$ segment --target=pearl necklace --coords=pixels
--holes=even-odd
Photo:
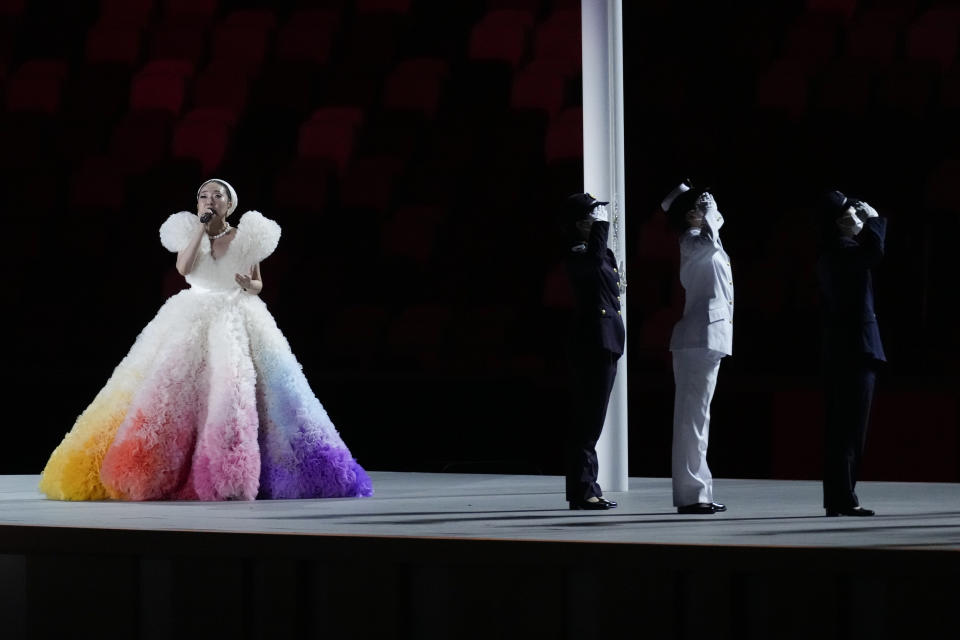
[[[227,222],[225,222],[226,226],[224,230],[217,234],[213,235],[208,234],[208,238],[213,241],[222,237],[228,233],[232,229],[231,225]]]

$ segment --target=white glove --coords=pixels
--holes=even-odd
[[[598,205],[592,209],[589,215],[594,221],[598,221],[609,222],[609,214],[606,205]]]
[[[857,212],[860,218],[869,218],[878,217],[878,212],[871,206],[868,203],[860,201],[856,206]]]
[[[847,208],[844,214],[835,221],[837,225],[843,235],[850,236],[856,236],[862,231],[864,224],[856,214],[853,206]]]

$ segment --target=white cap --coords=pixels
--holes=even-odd
[[[667,195],[661,203],[661,208],[664,213],[668,212],[671,206],[677,197],[691,189],[691,188],[686,180],[681,183]]]
[[[230,200],[230,204],[227,211],[227,216],[233,213],[236,208],[237,208],[238,200],[237,194],[233,187],[225,180],[217,178],[212,178],[203,182],[198,189],[197,194],[198,199],[201,191],[205,185],[211,182],[216,182],[222,184],[227,189]]]

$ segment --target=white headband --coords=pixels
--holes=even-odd
[[[684,181],[679,184],[676,188],[671,191],[661,203],[661,208],[663,212],[668,212],[675,199],[684,193],[690,190],[690,186]]]
[[[223,179],[215,178],[214,179],[210,179],[201,184],[197,192],[197,196],[199,199],[199,195],[204,186],[212,182],[216,182],[222,184],[227,189],[230,201],[230,204],[227,211],[227,216],[233,213],[237,206],[238,202],[237,194],[233,187]]]

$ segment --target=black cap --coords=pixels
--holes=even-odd
[[[824,194],[822,205],[823,214],[828,218],[835,219],[842,215],[849,206],[853,205],[853,200],[849,199],[841,192],[837,190],[833,190]]]
[[[661,209],[666,215],[671,226],[681,230],[685,225],[684,221],[686,213],[694,208],[699,197],[704,193],[709,191],[710,187],[695,187],[690,179],[685,179],[665,197],[661,204]]]
[[[569,221],[576,221],[585,218],[592,210],[598,206],[610,204],[606,201],[599,201],[588,193],[577,193],[571,195],[566,198],[564,209],[564,218]]]

